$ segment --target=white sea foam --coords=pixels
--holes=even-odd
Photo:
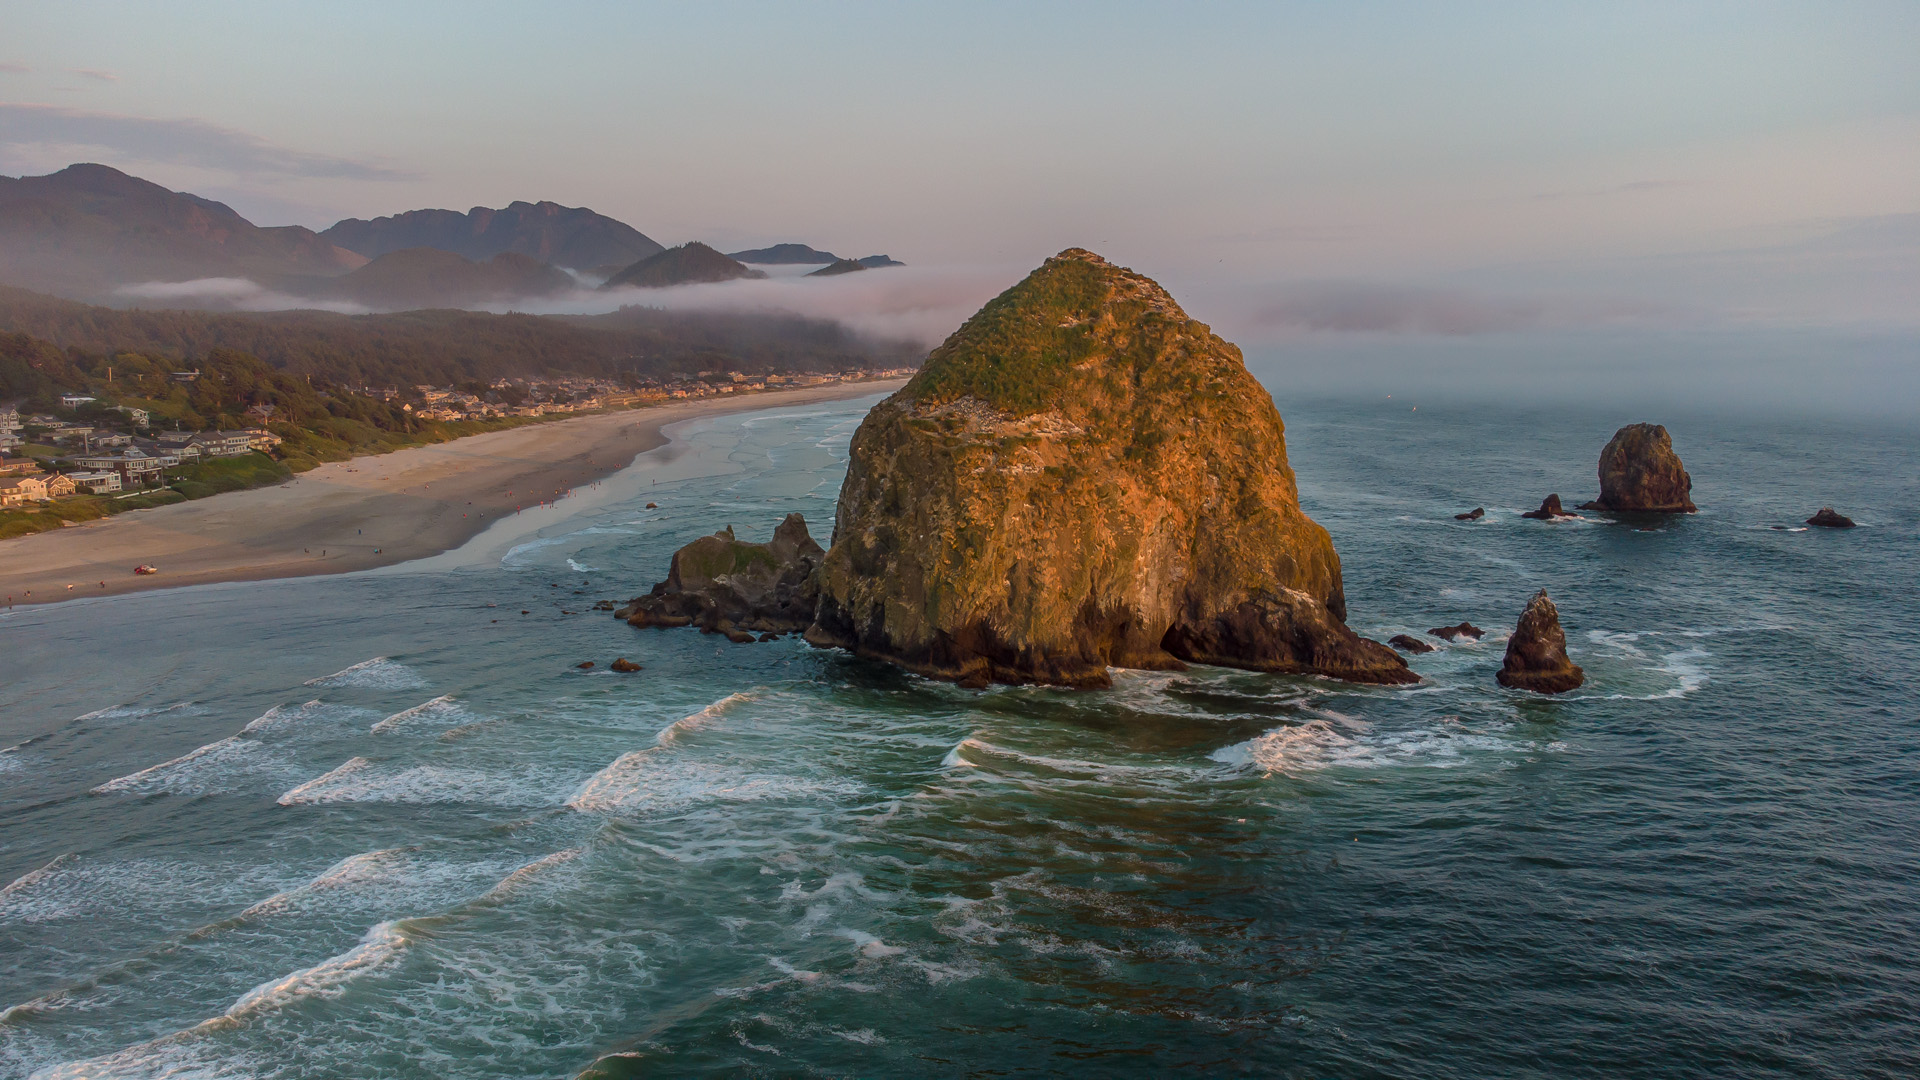
[[[200,747],[187,754],[137,772],[111,780],[90,789],[90,794],[197,794],[230,789],[230,782],[259,771],[263,755],[261,744],[254,740],[233,736]]]
[[[389,733],[415,720],[443,717],[447,714],[454,714],[460,711],[452,694],[437,697],[414,707],[395,713],[372,725],[371,732],[378,734]]]
[[[570,569],[577,573],[587,573],[598,572],[598,568],[591,567],[580,563],[573,558],[569,557],[565,560]]]
[[[863,956],[874,959],[881,959],[903,954],[906,950],[900,947],[888,945],[879,938],[869,933],[848,927],[839,927],[833,932],[838,936],[845,938],[852,942]]]
[[[1069,774],[1091,774],[1099,778],[1158,779],[1186,780],[1193,776],[1192,769],[1171,765],[1130,765],[1112,762],[1098,762],[1062,758],[1020,751],[988,742],[976,736],[970,736],[954,746],[943,761],[948,767],[963,766],[978,767],[978,763],[969,759],[964,751],[981,756],[989,756]]]
[[[171,705],[157,706],[122,705],[104,708],[87,713],[75,718],[74,723],[81,723],[99,720],[112,720],[135,719],[177,711],[193,709],[195,702],[180,702]]]
[[[411,668],[388,657],[380,656],[348,667],[330,675],[308,680],[304,685],[322,687],[350,687],[380,689],[411,689],[426,686],[425,680]]]
[[[484,902],[498,902],[508,899],[534,883],[548,871],[571,862],[585,853],[586,848],[571,848],[553,853],[516,868],[479,899]]]
[[[736,706],[759,699],[765,688],[757,688],[730,694],[675,722],[660,731],[656,739],[658,744],[664,746],[675,742],[681,735],[708,726]]]
[[[309,719],[325,708],[324,703],[316,699],[291,709],[283,705],[276,705],[244,726],[242,734],[257,734],[278,729],[284,729],[303,720]]]
[[[788,775],[755,773],[706,762],[687,761],[657,746],[624,754],[581,785],[565,804],[577,811],[611,813],[677,809],[703,801],[745,802],[857,795],[863,788],[848,780],[816,780]]]
[[[276,1010],[303,997],[337,998],[353,980],[386,967],[398,960],[409,943],[394,920],[373,925],[355,948],[310,967],[256,987],[244,995],[220,1017],[205,1024],[216,1024],[223,1020],[238,1022],[260,1013]]]
[[[356,756],[338,767],[282,794],[276,802],[283,806],[378,802],[383,803],[422,804],[455,802],[522,807],[553,806],[556,801],[553,793],[556,777],[546,775],[504,776],[480,770],[428,765],[394,767]]]
[[[46,883],[56,874],[78,861],[75,853],[64,853],[38,868],[19,877],[0,890],[0,920],[32,922],[64,914],[64,905],[57,904],[50,908],[38,894]]]
[[[1408,767],[1449,768],[1468,764],[1471,753],[1495,753],[1525,748],[1506,738],[1464,729],[1450,718],[1439,726],[1388,729],[1367,725],[1351,726],[1345,733],[1323,719],[1276,729],[1255,738],[1215,750],[1209,757],[1223,764],[1273,774],[1295,774],[1333,767],[1358,768]]]

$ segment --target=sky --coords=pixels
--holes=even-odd
[[[89,159],[229,203],[258,223],[324,226],[341,217],[548,199],[612,214],[667,245],[699,239],[727,249],[794,240],[852,255],[884,252],[964,285],[969,304],[1065,246],[1086,246],[1165,283],[1192,313],[1246,344],[1353,337],[1470,337],[1567,329],[1785,327],[1896,334],[1920,329],[1920,8],[1913,2],[1045,4],[235,3],[11,3],[0,14],[0,175],[37,174]]]

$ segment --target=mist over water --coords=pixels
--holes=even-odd
[[[16,675],[0,697],[0,1074],[54,1077],[495,1077],[685,1075],[1246,1074],[1294,1076],[1900,1076],[1920,1068],[1913,1013],[1920,996],[1919,654],[1902,582],[1920,551],[1920,454],[1910,431],[1878,418],[1714,407],[1698,398],[1581,400],[1578,387],[1537,394],[1516,374],[1492,405],[1433,376],[1431,401],[1336,391],[1373,375],[1336,350],[1315,382],[1296,353],[1253,362],[1280,402],[1305,509],[1334,533],[1355,628],[1376,637],[1469,619],[1494,633],[1411,661],[1425,682],[1403,691],[1214,669],[1118,675],[1113,691],[963,690],[790,641],[740,646],[691,632],[635,631],[587,607],[645,591],[680,543],[729,523],[751,538],[798,510],[824,540],[862,402],[703,419],[596,494],[436,560],[370,575],[175,590],[17,611],[0,618]],[[1547,492],[1591,496],[1597,451],[1620,421],[1666,422],[1695,480],[1701,514],[1631,526],[1518,519]],[[1491,678],[1520,605],[1540,587],[1552,591],[1588,685],[1551,701],[1503,690]],[[1826,502],[1862,521],[1853,532],[1777,531]],[[1447,356],[1488,373],[1526,358],[1465,343]],[[604,670],[621,654],[646,665],[632,677]]]

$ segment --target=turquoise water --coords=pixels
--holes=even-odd
[[[953,688],[788,641],[740,647],[690,632],[635,631],[588,607],[645,590],[681,542],[730,522],[755,537],[796,509],[826,538],[849,437],[867,403],[700,420],[621,477],[429,563],[361,576],[198,588],[16,611],[0,618],[0,882],[0,1075],[60,1077],[450,1077],[678,1075],[1245,1074],[1287,1076],[1896,1076],[1920,1073],[1920,651],[1912,634],[1920,494],[1912,433],[1860,423],[1457,409],[1282,400],[1305,506],[1336,536],[1356,628],[1378,637],[1468,619],[1496,633],[1413,660],[1425,683],[1396,691],[1211,669],[1118,676],[1112,692]],[[1517,519],[1547,491],[1588,498],[1597,449],[1621,422],[1664,421],[1695,477],[1699,516],[1633,527]],[[1496,687],[1502,636],[1539,587],[1554,594],[1588,686],[1551,701]],[[1825,502],[1867,524],[1850,532],[1778,532]],[[604,670],[621,654],[646,665],[631,677]]]

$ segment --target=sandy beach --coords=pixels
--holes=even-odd
[[[323,465],[284,484],[129,513],[83,525],[0,542],[0,597],[9,607],[186,585],[362,571],[429,557],[458,547],[505,516],[547,504],[629,465],[638,455],[665,443],[665,426],[703,416],[861,397],[898,388],[901,379],[783,390],[584,416]],[[134,566],[154,564],[161,573],[136,577]]]

